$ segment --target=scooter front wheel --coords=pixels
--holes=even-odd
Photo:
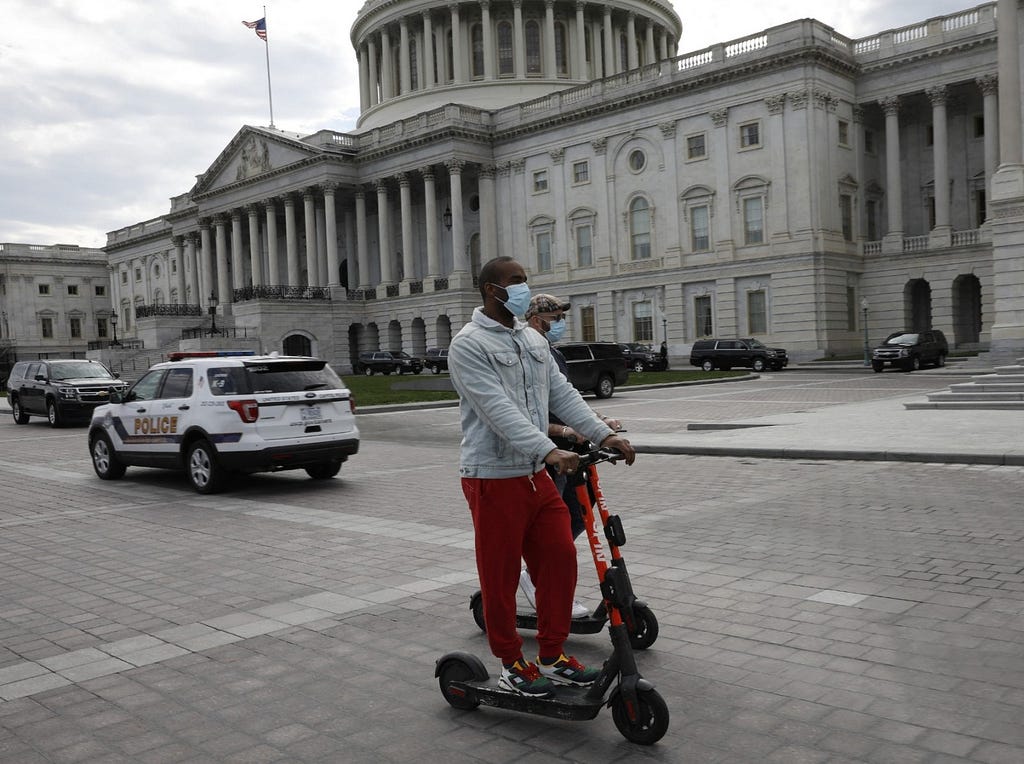
[[[620,733],[631,742],[643,745],[651,745],[659,741],[667,731],[669,723],[669,712],[666,702],[655,689],[637,691],[638,706],[635,710],[634,718],[630,720],[630,715],[624,695],[620,691],[611,701],[612,719]]]
[[[630,644],[634,650],[645,650],[654,644],[659,634],[659,624],[653,612],[648,606],[634,607],[635,629],[629,633]]]
[[[441,692],[447,702],[453,707],[460,710],[472,710],[479,706],[479,702],[467,694],[463,688],[451,686],[456,682],[483,681],[488,680],[488,674],[480,661],[476,657],[462,654],[451,654],[441,659],[435,673],[438,679]]]

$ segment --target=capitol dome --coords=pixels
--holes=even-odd
[[[682,24],[668,0],[472,0],[366,0],[351,29],[351,39],[360,63],[360,128],[375,128],[453,102],[487,110],[498,109],[674,57],[681,34]]]

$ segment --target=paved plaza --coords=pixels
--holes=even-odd
[[[200,497],[175,473],[131,468],[121,482],[100,482],[91,471],[83,428],[51,430],[41,419],[19,428],[6,415],[0,422],[0,581],[0,762],[619,762],[980,762],[1018,764],[1024,760],[1024,515],[1020,508],[1024,469],[1005,456],[1019,449],[1018,413],[977,412],[944,428],[941,412],[905,412],[901,402],[955,381],[940,374],[815,374],[788,372],[729,384],[621,391],[594,407],[623,419],[642,452],[634,466],[607,466],[600,473],[609,504],[623,518],[632,583],[660,620],[660,637],[637,661],[669,704],[672,720],[665,739],[648,749],[622,739],[606,711],[592,722],[571,723],[489,709],[458,713],[443,701],[433,675],[435,658],[454,649],[475,653],[496,669],[467,605],[476,585],[470,518],[458,484],[458,419],[454,408],[360,413],[363,445],[334,481],[316,482],[297,472],[247,477],[220,496]],[[606,635],[573,636],[567,648],[585,662],[599,662],[609,649]],[[594,574],[581,545],[579,598],[595,602]],[[874,436],[886,447],[875,460],[858,443]],[[765,449],[806,448],[803,454],[743,452],[752,442]],[[941,451],[938,461],[897,459]],[[767,426],[701,430],[709,424]]]

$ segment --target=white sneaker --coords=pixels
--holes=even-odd
[[[526,568],[523,568],[520,576],[520,587],[528,602],[531,608],[536,609],[535,599],[536,589]]]
[[[572,608],[572,618],[574,619],[586,617],[590,615],[590,611],[588,607],[576,600],[574,600]]]

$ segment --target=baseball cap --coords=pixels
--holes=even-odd
[[[570,302],[562,300],[552,295],[541,293],[532,297],[530,304],[525,314],[525,318],[528,319],[535,315],[547,313],[556,313],[567,310],[571,307]]]

